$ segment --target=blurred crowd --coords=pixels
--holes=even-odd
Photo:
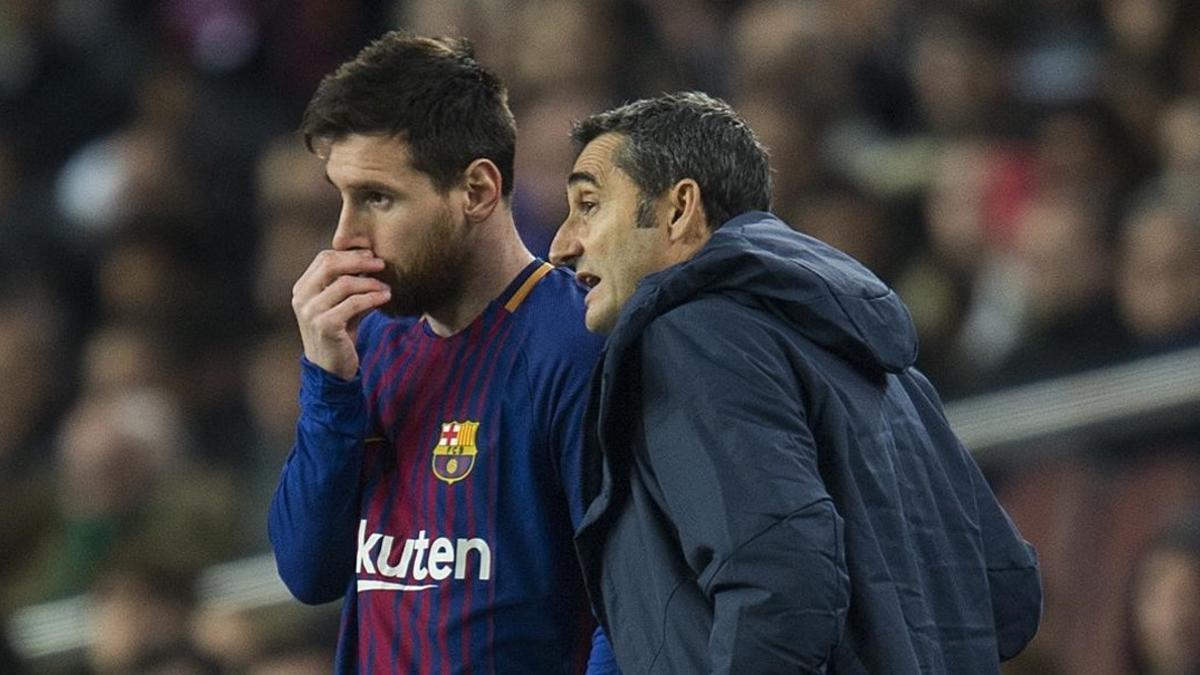
[[[727,99],[748,119],[772,154],[776,211],[795,227],[852,253],[902,294],[919,328],[922,365],[946,398],[953,399],[1200,344],[1200,4],[1186,0],[0,0],[0,621],[26,605],[87,593],[91,600],[89,648],[63,672],[116,673],[327,672],[335,639],[329,613],[288,606],[223,611],[196,601],[194,579],[208,565],[266,551],[265,511],[295,423],[299,344],[289,306],[291,284],[331,236],[340,204],[293,129],[318,79],[385,29],[469,36],[481,61],[506,79],[519,128],[514,211],[530,249],[543,255],[565,211],[565,182],[574,154],[567,137],[570,121],[626,100],[671,90],[700,89]],[[1015,520],[1041,552],[1047,600],[1043,631],[1010,673],[1158,673],[1200,655],[1200,548],[1193,524],[1171,525],[1200,507],[1200,441],[1194,433],[1164,433],[1142,441],[1081,448],[987,468]],[[21,653],[0,649],[0,672],[21,672]]]

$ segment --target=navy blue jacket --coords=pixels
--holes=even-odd
[[[624,673],[998,673],[999,662],[1018,653],[1037,631],[1042,597],[1035,556],[995,499],[976,464],[949,428],[935,390],[913,366],[918,344],[908,310],[889,288],[849,257],[792,229],[769,213],[746,213],[721,226],[693,259],[646,278],[623,309],[594,378],[587,416],[588,508],[575,536],[590,596]]]

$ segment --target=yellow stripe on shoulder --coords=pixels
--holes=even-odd
[[[511,297],[504,306],[507,311],[511,313],[515,311],[526,298],[538,282],[555,268],[548,262],[544,263],[527,278]]]

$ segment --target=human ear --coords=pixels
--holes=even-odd
[[[695,180],[689,178],[679,181],[668,190],[668,202],[672,211],[668,229],[669,239],[672,243],[698,247],[705,242],[710,234],[706,214],[701,197],[701,190]]]
[[[464,213],[470,222],[481,222],[489,217],[502,199],[503,179],[497,166],[489,159],[476,159],[470,163],[464,173]]]

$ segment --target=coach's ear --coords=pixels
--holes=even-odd
[[[463,180],[465,186],[464,203],[464,213],[469,222],[477,223],[487,219],[501,201],[503,181],[499,168],[489,159],[475,159],[465,170]]]
[[[701,197],[701,189],[694,179],[687,178],[678,182],[668,190],[667,199],[671,212],[668,228],[668,239],[673,258],[678,261],[685,260],[693,256],[708,240],[711,235],[711,231],[708,226],[708,219]]]

